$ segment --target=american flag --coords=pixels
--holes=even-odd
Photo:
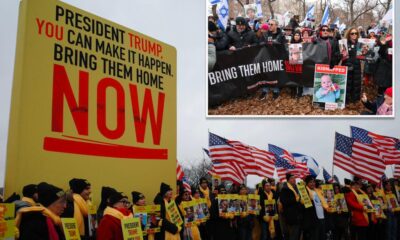
[[[375,145],[378,149],[380,155],[384,161],[386,165],[396,164],[400,164],[400,140],[396,138],[384,136],[374,133],[368,131],[364,129],[352,126],[351,127],[351,133],[352,137],[359,141],[363,143]]]
[[[361,143],[352,138],[336,133],[335,138],[335,147],[333,159],[333,164],[346,171],[354,175],[367,180],[373,183],[378,184],[382,175],[384,174],[385,170],[385,165],[382,159],[380,158],[379,153],[376,147],[370,144]]]
[[[183,176],[184,178],[184,173],[182,168],[180,164],[179,163],[178,161],[177,163],[176,172],[177,176],[177,180],[182,180]]]
[[[221,177],[221,179],[231,181],[234,183],[240,184],[244,183],[244,180],[246,176],[242,169],[240,167],[236,162],[222,162],[214,161],[213,164],[212,172],[213,174]]]
[[[187,191],[191,192],[191,187],[186,178],[187,177],[183,177],[182,180],[183,186]]]
[[[205,148],[203,148],[204,153],[205,152],[208,157],[210,157],[210,155],[209,150],[208,150]]]
[[[394,165],[393,176],[395,178],[400,178],[400,165]]]
[[[291,173],[300,178],[302,178],[310,174],[310,172],[307,166],[307,164],[305,161],[304,163],[296,162],[292,154],[286,150],[279,147],[275,145],[269,144],[268,147],[270,152],[274,154],[277,162],[280,159],[286,160],[286,162],[290,165],[294,167],[293,169],[291,168],[286,168],[280,169],[283,167],[277,167],[282,165],[276,162],[275,163],[275,164],[277,171],[278,176],[281,182],[282,181],[286,178],[282,177],[287,173]]]
[[[334,181],[334,180],[330,174],[324,169],[326,168],[323,168],[323,175],[325,182],[329,183],[333,183]]]
[[[286,173],[288,173],[292,171],[297,168],[293,165],[292,165],[285,159],[278,157],[276,160],[275,165],[277,170],[277,174],[280,182],[282,182],[286,180]]]
[[[209,151],[212,162],[218,161],[216,162],[235,163],[243,171],[245,175],[252,174],[257,175],[261,177],[273,177],[274,169],[274,155],[267,151],[258,149],[258,148],[244,144],[244,143],[237,141],[225,139],[215,134],[210,133],[209,140]]]

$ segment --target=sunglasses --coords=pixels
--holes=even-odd
[[[328,29],[323,29],[320,31],[325,32],[330,32],[330,30]]]
[[[356,32],[351,32],[350,35],[358,35],[358,33]]]

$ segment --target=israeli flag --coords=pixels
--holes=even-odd
[[[310,172],[313,177],[317,177],[320,172],[319,166],[317,162],[313,157],[298,153],[292,153],[292,155],[296,162],[303,163],[307,163],[307,167],[308,167]]]
[[[337,17],[334,23],[336,26],[337,27],[341,26],[340,25],[340,24],[339,20],[340,22],[339,17]]]
[[[256,0],[256,7],[257,17],[263,17],[262,10],[261,0]]]
[[[322,25],[327,25],[329,21],[329,0],[328,0],[326,5],[325,12],[324,10],[323,16],[321,22]]]
[[[209,1],[211,5],[215,5],[221,2],[221,0],[209,0]]]
[[[340,32],[343,32],[346,27],[346,24],[342,23],[339,27]]]
[[[220,29],[224,30],[226,29],[229,17],[229,7],[228,0],[222,0],[218,3],[216,11],[218,16],[218,20],[217,23],[220,28]]]
[[[308,26],[308,23],[312,21],[314,19],[315,7],[313,4],[312,6],[310,6],[305,16],[305,19],[299,24],[302,26]]]

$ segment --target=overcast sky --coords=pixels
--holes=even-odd
[[[146,1],[128,0],[124,1],[120,0],[109,1],[105,0],[88,1],[72,0],[66,0],[67,3],[160,40],[176,47],[178,52],[178,140],[177,144],[178,154],[177,158],[184,165],[196,163],[203,158],[202,147],[208,147],[208,131],[264,149],[270,143],[283,147],[290,151],[306,154],[314,157],[321,165],[330,170],[332,165],[334,135],[335,131],[349,136],[349,125],[355,125],[385,135],[400,137],[400,118],[389,119],[332,118],[328,119],[304,118],[285,118],[241,119],[236,118],[224,119],[206,119],[205,91],[206,87],[206,34],[205,20],[206,6],[203,1],[195,0],[178,0],[170,1],[160,0]],[[18,10],[18,0],[1,0],[0,5],[0,76],[1,80],[0,99],[0,187],[4,185],[4,174],[8,126],[15,52]],[[334,169],[336,173],[341,177],[348,175],[342,171]],[[395,55],[399,55],[399,49],[395,48]],[[400,106],[399,96],[395,106]],[[256,182],[253,177],[248,183]],[[398,116],[400,109],[396,107]],[[396,38],[395,46],[399,43]],[[387,172],[391,176],[391,171]]]

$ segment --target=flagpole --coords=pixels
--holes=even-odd
[[[333,161],[334,161],[332,158],[332,178],[334,175],[334,166]],[[334,156],[334,152],[336,148],[336,133],[335,131],[335,135],[334,148],[333,154]]]

